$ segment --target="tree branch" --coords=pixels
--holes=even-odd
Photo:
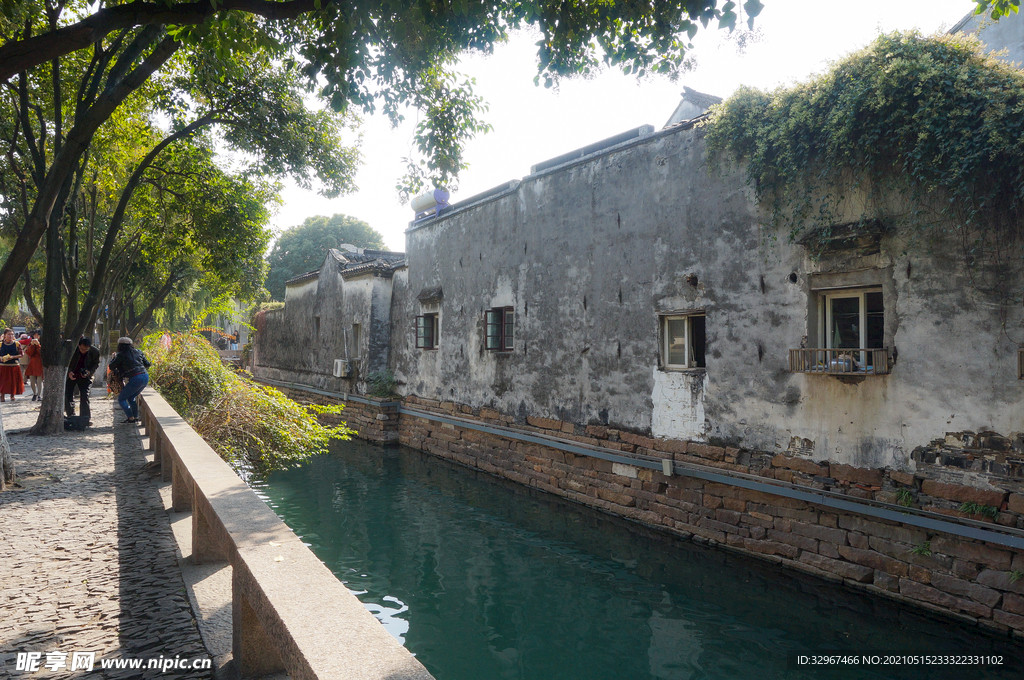
[[[328,5],[333,0],[323,0],[322,4],[313,0],[291,0],[284,2],[269,0],[224,0],[214,9],[209,1],[166,5],[139,1],[113,7],[104,7],[81,21],[48,33],[10,42],[0,47],[0,83],[18,73],[51,60],[91,46],[99,42],[111,32],[121,29],[149,25],[194,25],[203,23],[218,12],[234,10],[259,16],[272,20],[292,19],[317,8],[317,4]]]
[[[103,246],[96,262],[88,294],[83,302],[80,315],[75,325],[74,333],[80,333],[84,331],[93,306],[98,306],[102,295],[109,261],[123,222],[128,205],[135,190],[142,180],[146,171],[165,148],[176,141],[190,136],[212,121],[212,113],[200,118],[178,131],[166,137],[150,151],[136,167],[122,192],[117,206],[111,218]]]
[[[30,275],[29,269],[26,268],[23,278],[24,278],[24,283],[23,296],[28,307],[33,316],[41,326],[43,322],[43,316],[36,306],[32,295]]]
[[[135,338],[138,334],[149,322],[157,308],[161,306],[166,298],[173,289],[174,285],[184,277],[176,276],[175,272],[172,270],[166,282],[157,293],[146,308],[133,329],[129,332],[129,336]]]
[[[167,37],[157,45],[145,59],[115,87],[106,90],[67,134],[61,153],[54,160],[36,198],[32,213],[28,217],[11,252],[0,271],[0,308],[6,307],[25,267],[37,248],[66,179],[88,147],[97,129],[129,95],[143,85],[157,68],[162,66],[181,45],[174,38]]]

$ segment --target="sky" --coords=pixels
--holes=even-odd
[[[518,34],[491,55],[470,54],[462,59],[457,70],[476,79],[476,90],[490,106],[484,117],[494,130],[469,142],[465,157],[468,165],[450,199],[452,203],[529,174],[531,165],[647,123],[661,129],[678,103],[683,87],[726,98],[742,85],[768,89],[801,81],[824,70],[829,63],[868,44],[880,33],[914,28],[928,34],[949,29],[976,6],[969,0],[860,0],[856,3],[764,0],[764,9],[754,22],[761,39],[741,52],[713,24],[695,38],[696,67],[673,83],[664,78],[639,79],[609,70],[594,78],[563,81],[555,91],[534,85],[536,36]],[[309,216],[342,213],[361,219],[382,234],[389,250],[405,251],[405,233],[414,212],[400,202],[395,185],[404,172],[402,158],[411,156],[413,120],[394,130],[383,116],[366,117],[362,129],[363,165],[357,175],[358,192],[331,199],[287,183],[272,225],[276,232],[300,224]]]

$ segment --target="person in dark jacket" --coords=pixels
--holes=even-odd
[[[11,394],[11,401],[15,401],[15,396],[23,393],[24,389],[23,378],[18,359],[22,356],[22,347],[17,341],[12,330],[8,329],[3,333],[3,337],[0,343],[0,402],[4,401],[7,394]]]
[[[109,366],[110,370],[118,374],[122,379],[124,384],[117,397],[118,401],[126,416],[125,423],[139,423],[137,397],[147,385],[149,381],[149,376],[146,369],[151,365],[142,352],[134,347],[131,337],[123,337],[118,340],[117,352]]]
[[[68,417],[74,416],[74,393],[76,386],[80,394],[80,415],[86,418],[91,417],[91,411],[89,398],[93,375],[99,365],[99,350],[92,346],[91,338],[84,337],[79,340],[77,348],[73,353],[69,363],[65,389],[65,410]]]

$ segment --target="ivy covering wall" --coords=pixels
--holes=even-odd
[[[882,35],[867,47],[833,64],[828,70],[805,83],[768,92],[744,87],[712,111],[707,133],[710,150],[721,160],[741,161],[775,235],[788,232],[791,239],[810,229],[825,230],[844,221],[878,219],[889,228],[908,226],[903,232],[932,244],[942,241],[943,233],[955,235],[978,289],[1004,303],[1020,302],[1022,295],[1022,221],[1024,201],[1024,73],[986,54],[976,39],[961,35],[928,37],[909,32]]]

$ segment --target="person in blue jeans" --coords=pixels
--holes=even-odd
[[[137,397],[149,382],[149,376],[147,370],[151,365],[142,352],[134,347],[134,343],[130,337],[123,337],[118,339],[118,345],[116,354],[109,366],[110,370],[116,373],[122,378],[124,385],[118,395],[118,402],[127,416],[124,423],[139,423]]]

